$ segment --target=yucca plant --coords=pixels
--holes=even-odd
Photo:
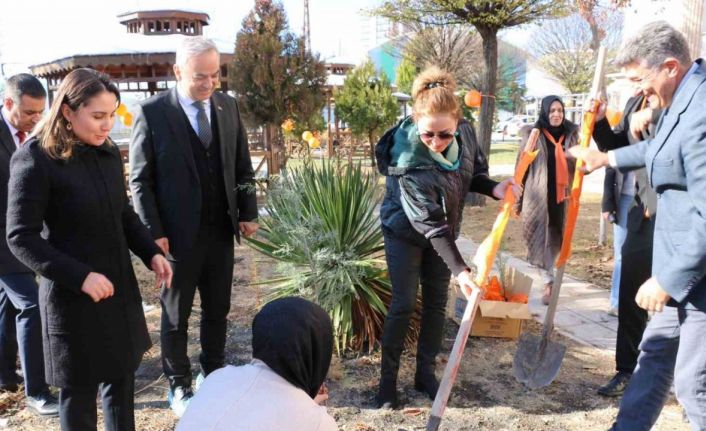
[[[247,238],[248,245],[279,262],[277,278],[263,282],[273,286],[267,300],[293,295],[305,297],[321,305],[330,315],[334,326],[335,344],[338,353],[347,348],[360,350],[367,346],[371,351],[380,338],[385,315],[391,298],[391,286],[386,273],[381,229],[374,210],[380,198],[375,176],[364,172],[360,165],[343,165],[339,162],[324,161],[318,165],[309,160],[273,180],[267,195],[266,208],[268,215],[260,219],[261,226],[257,238]]]

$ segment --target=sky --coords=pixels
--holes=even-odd
[[[11,8],[4,8],[0,18],[0,59],[5,73],[22,71],[29,65],[56,59],[56,52],[78,52],[87,44],[94,44],[110,40],[110,36],[127,32],[116,17],[119,13],[140,9],[158,9],[162,8],[195,9],[209,13],[211,21],[205,31],[206,36],[228,43],[234,41],[243,19],[252,8],[254,1],[250,0],[144,0],[128,0],[109,2],[101,0],[33,0],[29,1],[14,1]],[[310,13],[312,48],[324,58],[340,55],[357,59],[364,54],[360,36],[361,20],[358,13],[362,8],[372,8],[381,0],[310,0]],[[282,0],[287,13],[291,30],[301,34],[303,19],[303,0]]]

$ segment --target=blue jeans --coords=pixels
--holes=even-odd
[[[629,210],[634,200],[634,196],[626,195],[621,194],[618,204],[617,215],[617,223],[613,224],[614,239],[613,237],[614,253],[614,267],[612,277],[610,300],[610,307],[618,309],[619,299],[620,274],[622,261],[621,252],[627,233],[627,219]]]
[[[42,342],[41,322],[38,301],[38,286],[32,273],[0,274],[0,339],[2,343],[0,347],[0,383],[10,383],[16,378],[14,369],[18,350],[25,380],[25,391],[27,396],[36,396],[46,388]]]
[[[675,383],[677,401],[684,407],[693,430],[706,430],[706,350],[703,346],[704,335],[706,331],[706,311],[670,307],[665,307],[664,311],[656,313],[649,322],[642,339],[637,367],[623,396],[617,420],[612,429],[616,431],[649,431],[656,421],[668,397],[671,384]]]

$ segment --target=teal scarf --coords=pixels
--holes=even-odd
[[[391,153],[391,165],[398,167],[413,167],[428,166],[432,164],[437,166],[444,170],[451,171],[457,170],[460,164],[459,153],[460,149],[456,136],[442,154],[431,151],[421,140],[416,125],[409,116],[402,123],[394,135],[394,144]]]

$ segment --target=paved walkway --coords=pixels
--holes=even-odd
[[[565,275],[555,317],[555,327],[558,332],[579,342],[602,349],[614,351],[617,327],[617,318],[606,315],[609,305],[609,290],[573,278]],[[541,304],[542,282],[535,267],[524,261],[515,257],[508,257],[508,264],[514,267],[532,278],[534,282],[529,298],[529,304],[530,310],[535,319],[541,323],[544,318],[547,307]],[[475,254],[478,245],[462,236],[457,242],[462,255],[469,258]]]

